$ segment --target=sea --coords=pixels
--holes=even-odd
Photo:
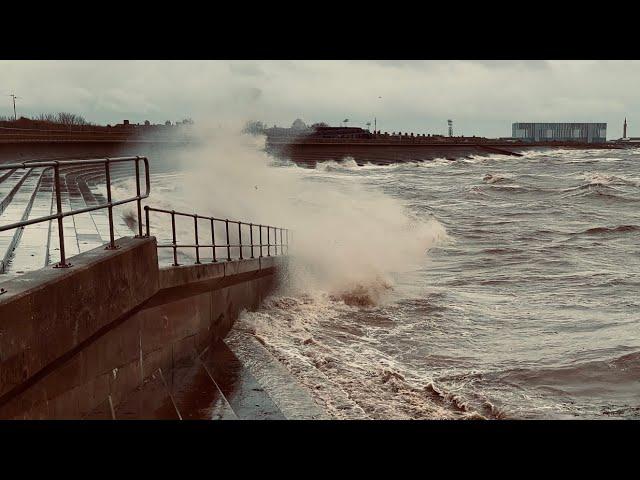
[[[359,284],[341,293],[329,288],[280,288],[256,311],[243,313],[235,328],[252,334],[280,361],[333,419],[640,419],[640,150],[577,150],[527,151],[521,158],[497,155],[381,165],[358,165],[351,159],[328,159],[312,168],[303,168],[285,160],[268,159],[268,168],[331,192],[350,185],[400,206],[410,221],[428,221],[442,232],[416,252],[411,248],[412,260],[394,272],[393,262],[383,262],[397,248],[412,241],[411,230],[402,232],[375,255],[385,266],[384,279],[372,295],[368,285]],[[152,178],[164,197],[179,198],[181,193],[171,188],[180,172],[161,172]],[[351,208],[346,201],[340,208],[332,207],[334,217]],[[393,239],[396,225],[384,231]],[[296,262],[294,233],[291,262]],[[333,229],[333,238],[341,238],[340,229]],[[330,249],[323,263],[331,265]],[[365,260],[375,266],[374,255]]]

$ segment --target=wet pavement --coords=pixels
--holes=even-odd
[[[200,360],[190,361],[171,370],[166,376],[167,385],[176,407],[183,420],[228,420],[237,418],[231,407],[215,382]]]
[[[52,170],[39,168],[0,172],[0,224],[7,224],[29,219],[44,217],[56,211]],[[47,265],[59,262],[60,256],[58,226],[57,221],[48,221],[0,233],[0,275],[0,281],[30,271],[40,269]],[[103,167],[81,166],[61,170],[61,202],[63,211],[75,210],[106,203],[104,184],[105,180]],[[65,218],[63,225],[66,257],[70,257],[103,245],[110,240],[107,210],[99,210]],[[117,212],[114,216],[114,234],[116,238],[135,234]],[[123,172],[114,169],[111,182],[115,184]]]
[[[285,417],[255,378],[243,365],[240,361],[224,342],[219,342],[207,349],[201,357],[203,364],[220,389],[239,419],[258,420],[264,419],[273,420],[285,420]]]

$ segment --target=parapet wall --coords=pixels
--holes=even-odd
[[[158,269],[155,238],[123,238],[118,240],[121,249],[108,251],[101,247],[71,258],[72,269],[47,268],[21,276],[2,284],[7,291],[0,296],[0,418],[81,418],[101,405],[111,409],[160,367],[165,372],[184,359],[193,358],[215,339],[224,337],[241,311],[258,307],[261,301],[276,285],[278,271],[285,257],[274,257]]]

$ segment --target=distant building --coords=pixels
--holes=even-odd
[[[298,117],[293,123],[291,127],[294,130],[307,130],[308,128],[306,124],[300,119]]]
[[[316,124],[312,127],[308,127],[298,118],[293,124],[291,128],[286,128],[276,127],[263,129],[263,132],[269,137],[300,137],[302,136],[310,138],[369,138],[373,136],[370,132],[359,127],[331,127],[324,124]]]
[[[512,137],[518,139],[526,141],[571,141],[589,143],[597,143],[606,141],[606,123],[512,123]]]

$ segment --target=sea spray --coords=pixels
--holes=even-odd
[[[287,228],[291,231],[291,258],[287,286],[289,293],[311,293],[320,291],[339,296],[343,294],[348,301],[367,303],[379,301],[392,284],[392,274],[412,269],[421,262],[426,252],[437,242],[447,238],[444,228],[432,217],[417,217],[409,213],[400,201],[380,191],[348,178],[329,183],[323,180],[323,171],[298,167],[292,164],[275,160],[263,151],[264,138],[244,135],[231,128],[216,128],[201,131],[201,143],[175,158],[184,174],[182,181],[185,186],[180,202],[191,212]]]

